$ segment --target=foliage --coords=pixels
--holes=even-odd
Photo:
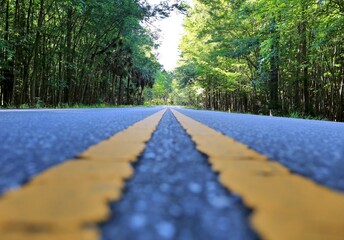
[[[298,112],[303,116],[324,116],[329,119],[344,120],[344,99],[343,95],[344,81],[344,26],[343,5],[337,1],[285,0],[195,0],[193,9],[189,12],[184,24],[186,29],[186,33],[180,45],[182,53],[182,58],[175,72],[176,77],[182,86],[204,90],[200,98],[196,98],[195,93],[190,91],[190,99],[194,99],[194,104],[206,108],[228,111],[247,112],[269,114],[270,110],[275,115],[286,114]]]
[[[66,1],[58,0],[5,0],[0,2],[0,105],[18,107],[27,104],[32,107],[73,105],[78,104],[110,104],[115,105],[143,103],[143,92],[146,87],[152,87],[156,73],[161,67],[154,56],[153,51],[156,46],[154,42],[156,37],[146,26],[144,22],[150,22],[157,18],[166,18],[173,9],[184,10],[184,4],[177,1],[170,3],[164,1],[160,4],[152,6],[144,0],[70,0]]]
[[[169,102],[170,93],[172,92],[172,78],[171,74],[165,71],[158,71],[155,76],[155,82],[151,91],[147,92],[146,95],[146,102],[157,105],[167,105]]]

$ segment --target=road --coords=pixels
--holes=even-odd
[[[125,184],[122,197],[110,204],[111,214],[104,223],[97,222],[101,239],[258,239],[262,237],[261,232],[253,227],[250,221],[252,210],[245,202],[238,193],[232,191],[219,180],[219,175],[211,170],[206,153],[202,154],[169,109],[167,109],[158,126],[137,162],[133,163],[134,174]],[[18,110],[0,111],[0,138],[2,142],[0,146],[0,193],[5,196],[10,191],[20,191],[21,187],[29,183],[33,177],[41,174],[44,170],[53,168],[83,152],[89,147],[102,141],[157,112],[162,111],[162,107],[148,108],[54,110]],[[248,146],[252,149],[287,167],[292,173],[314,181],[341,196],[344,189],[344,123],[282,118],[174,108],[179,112]],[[0,215],[0,235],[1,231],[1,213]]]
[[[260,116],[243,114],[229,114],[221,112],[185,110],[181,108],[181,112],[210,127],[247,145],[253,149],[271,158],[280,162],[296,173],[301,174],[314,180],[319,183],[340,191],[344,191],[344,123],[340,123],[325,121],[305,120],[277,117]]]
[[[0,193],[12,188],[16,188],[26,182],[33,176],[50,167],[74,156],[78,153],[83,151],[88,147],[121,131],[136,122],[160,110],[162,108],[137,108],[133,109],[129,108],[124,109],[91,109],[69,110],[12,110],[0,112],[0,137],[1,141],[0,150],[0,163],[1,167],[0,172]]]

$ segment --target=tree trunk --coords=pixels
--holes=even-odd
[[[278,81],[279,74],[278,76],[279,66],[279,40],[278,31],[275,19],[273,19],[271,23],[272,27],[271,28],[272,41],[271,48],[272,55],[270,61],[270,109],[274,110],[278,110],[279,106]]]
[[[117,105],[122,105],[123,93],[123,81],[121,76],[119,76],[119,80],[118,93]]]
[[[31,87],[31,103],[32,107],[35,104],[36,100],[36,93],[38,93],[38,90],[36,85],[38,80],[39,59],[39,53],[41,42],[41,33],[43,24],[44,16],[44,0],[40,0],[40,6],[38,22],[36,33],[35,43],[34,47],[34,51],[33,70],[33,77]]]
[[[130,103],[130,78],[128,75],[127,79],[126,94],[126,104],[129,105]]]
[[[13,88],[14,77],[13,70],[13,60],[9,60],[8,65],[3,71],[3,75],[4,79],[2,83],[2,87],[1,91],[2,97],[2,104],[6,107],[11,104]],[[5,28],[4,40],[7,42],[9,41],[9,0],[8,0],[6,5]],[[8,53],[4,52],[4,58],[2,59],[7,59],[7,54]]]
[[[302,21],[300,25],[300,38],[301,36],[300,43],[300,52],[302,75],[303,88],[304,104],[304,112],[308,115],[311,111],[310,101],[309,94],[308,72],[308,58],[307,53],[308,55],[307,42],[307,21],[305,18],[305,4],[303,3],[302,7],[302,11],[301,18],[302,16]]]
[[[72,101],[72,66],[73,62],[72,49],[72,43],[73,19],[72,20],[73,14],[73,7],[69,5],[67,12],[66,28],[67,32],[66,33],[66,53],[65,51],[66,59],[66,77],[65,75],[66,80],[65,99],[64,101],[69,103],[70,105]]]

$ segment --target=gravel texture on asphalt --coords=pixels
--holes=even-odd
[[[120,108],[118,109],[82,109],[52,110],[10,110],[0,111],[0,195],[6,191],[17,187],[28,181],[31,177],[52,166],[73,157],[78,153],[83,151],[88,147],[121,131],[138,121],[162,109],[163,108]]]
[[[306,120],[277,117],[261,116],[245,114],[231,114],[223,112],[209,111],[202,111],[186,109],[177,109],[178,111],[214,129],[247,145],[259,152],[266,155],[271,159],[276,160],[286,166],[292,171],[310,178],[321,184],[340,191],[344,191],[344,123],[339,123],[326,121]]]
[[[193,142],[169,110],[165,114],[143,153],[135,165],[135,172],[133,178],[128,181],[122,199],[111,205],[112,218],[101,226],[103,235],[102,240],[108,240],[133,239],[137,240],[144,239],[181,239],[185,240],[194,239],[234,239],[243,240],[258,239],[257,235],[250,229],[248,222],[249,210],[244,207],[240,198],[227,191],[218,181],[218,176],[211,169],[206,157],[197,151]]]

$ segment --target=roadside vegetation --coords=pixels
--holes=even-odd
[[[158,5],[150,5],[144,0],[69,0],[0,0],[0,107],[10,108],[81,107],[104,107],[142,105],[177,105],[203,109],[303,118],[328,119],[344,122],[344,3],[339,0],[318,1],[312,0],[193,0],[193,7],[187,7],[181,0],[163,1]],[[154,52],[158,45],[158,32],[148,26],[157,19],[167,17],[172,10],[188,11],[184,24],[186,32],[180,44],[181,56],[178,67],[172,72],[163,71]]]
[[[308,0],[210,0],[194,0],[194,6],[189,12],[184,24],[186,32],[180,45],[182,57],[174,75],[185,95],[185,104],[199,108],[238,112],[249,112],[257,114],[274,115],[309,118],[325,118],[344,122],[344,2],[337,0],[322,1]]]
[[[0,0],[0,107],[50,107],[84,105],[132,105],[143,104],[143,93],[145,89],[153,87],[154,77],[162,69],[153,52],[156,47],[157,32],[152,31],[148,26],[156,19],[167,17],[172,10],[182,10],[184,6],[177,1],[166,1],[154,6],[150,5],[144,0],[20,0]]]

